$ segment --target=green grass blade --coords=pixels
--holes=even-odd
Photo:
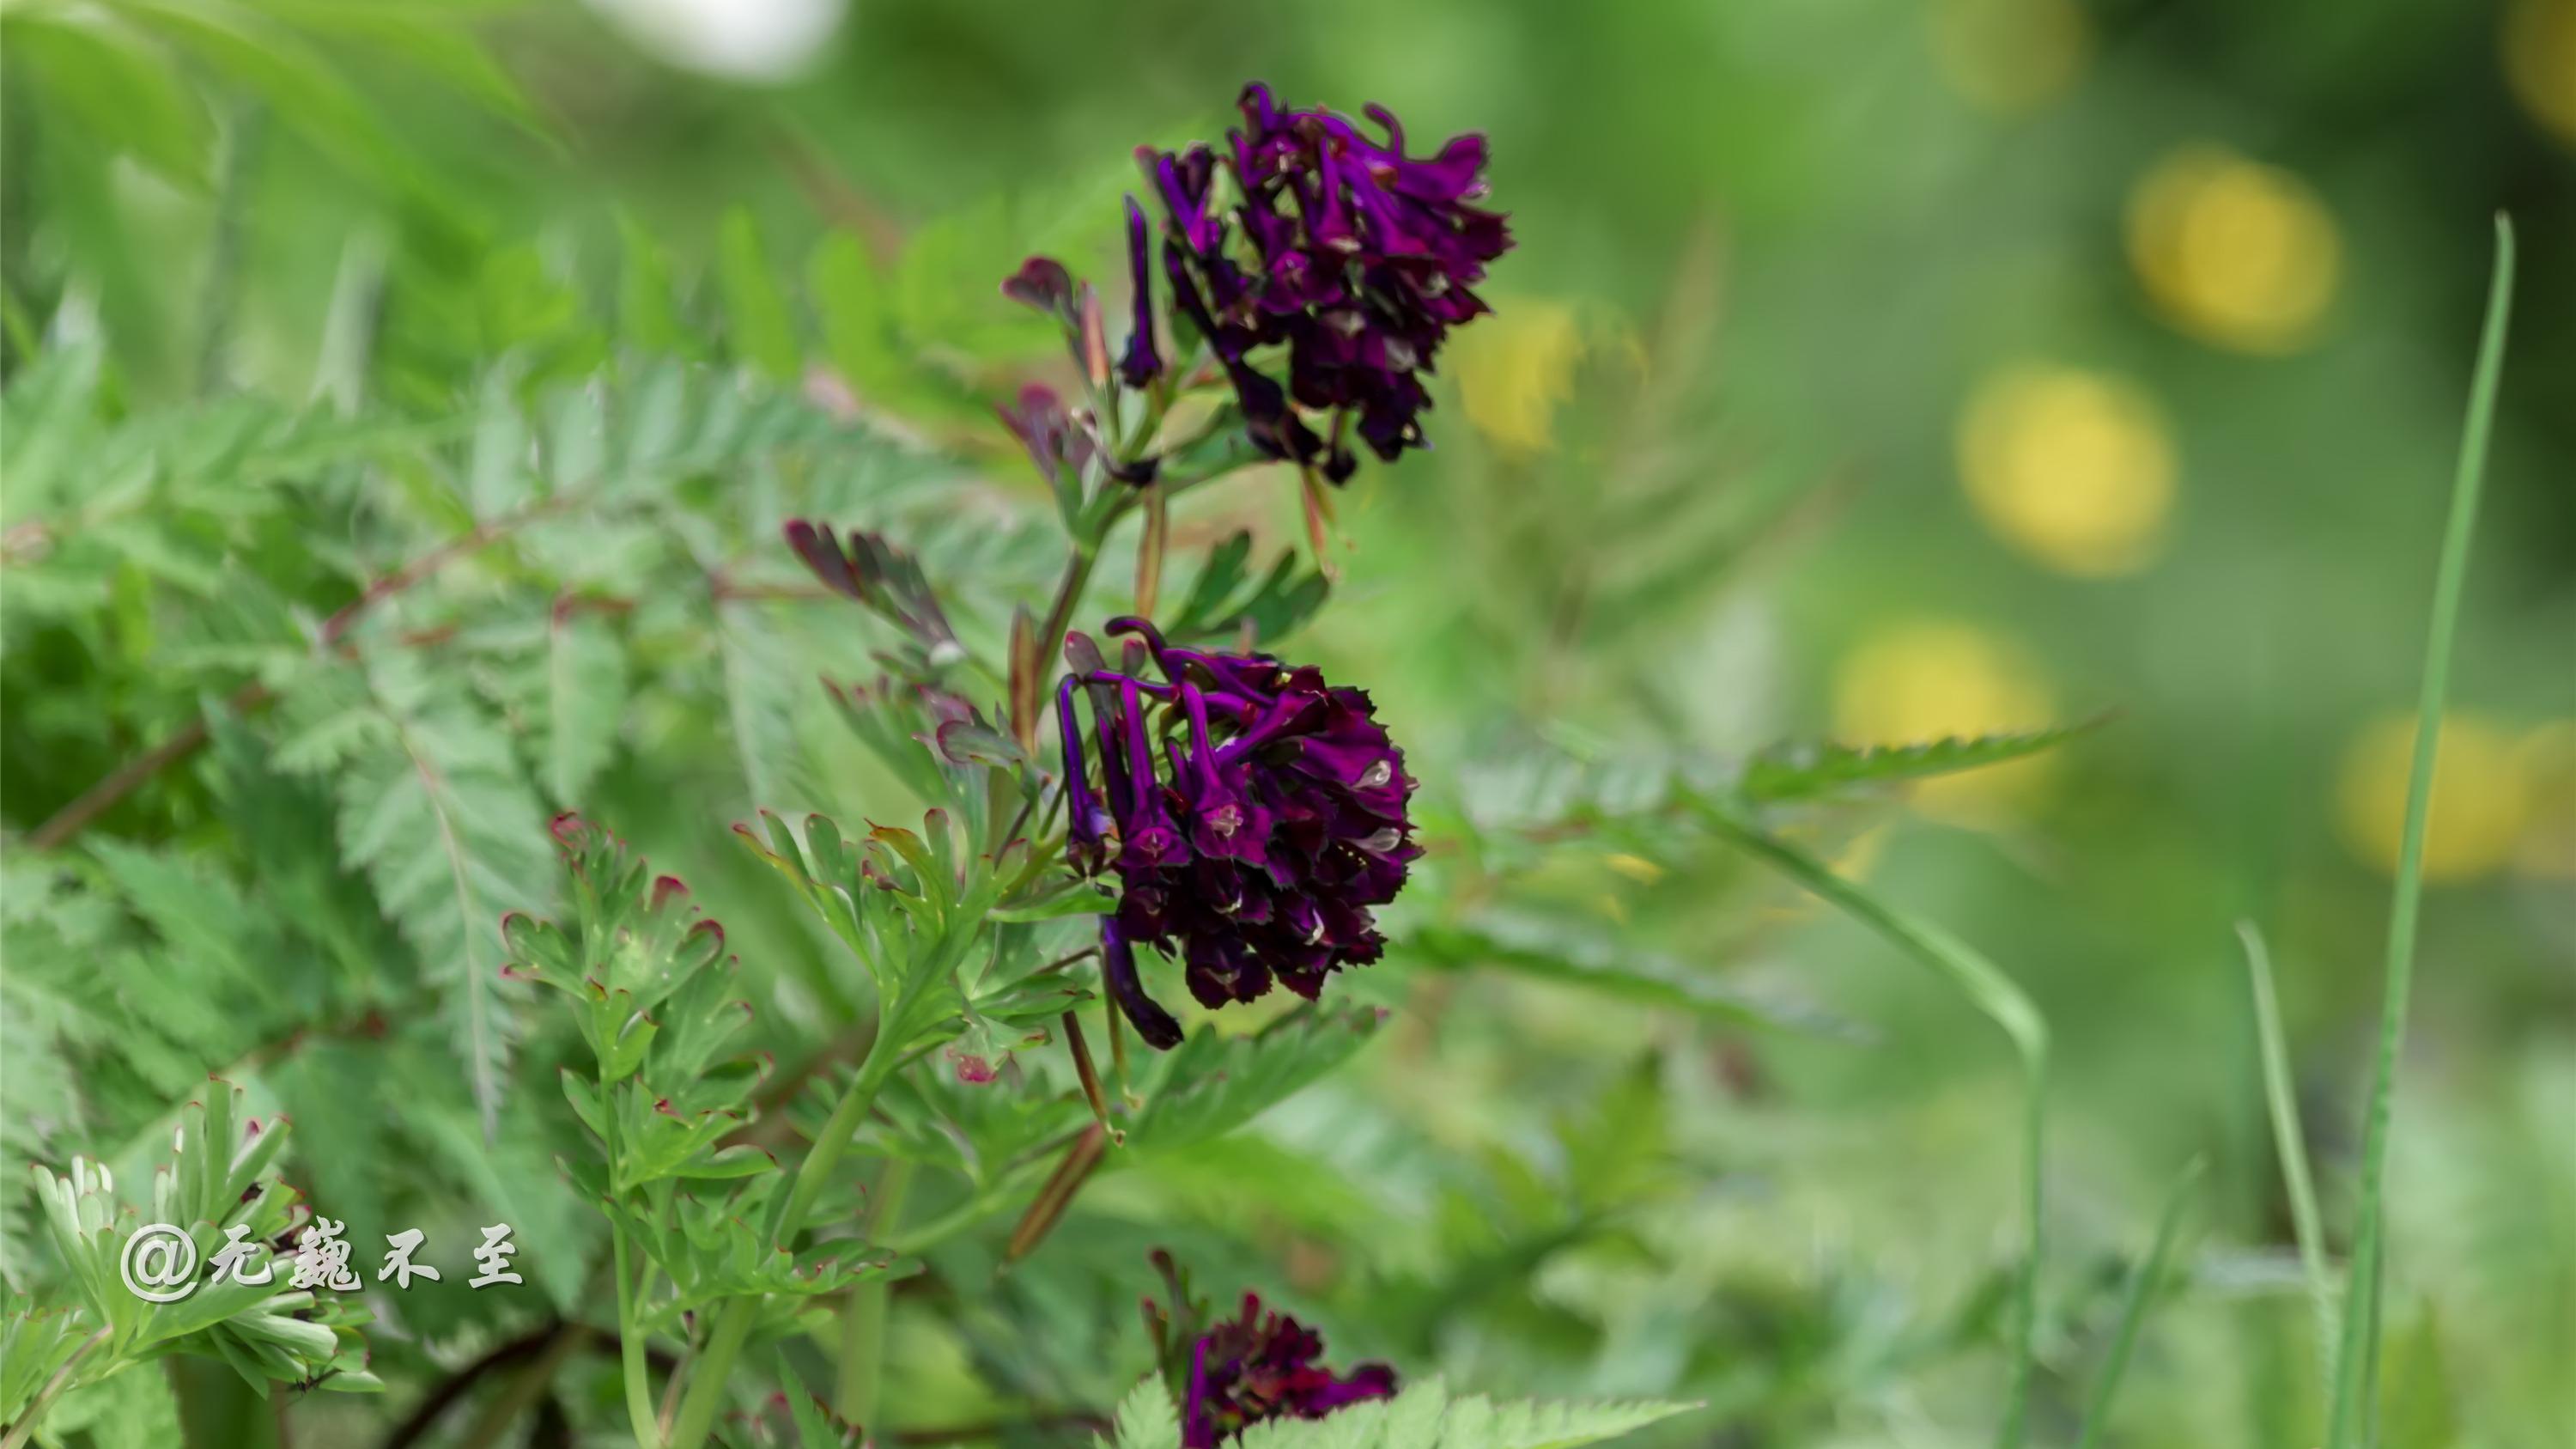
[[[2044,1020],[2027,995],[1988,958],[1940,928],[1898,912],[1812,856],[1712,802],[1699,801],[1700,815],[1715,831],[1879,933],[1953,985],[2009,1038],[2026,1076],[2026,1109],[2023,1121],[2025,1252],[2016,1287],[2012,1377],[1997,1442],[2001,1449],[2017,1449],[2024,1441],[2035,1358],[2039,1274],[2043,1249],[2042,1155],[2048,1035]]]
[[[2434,593],[2411,771],[2389,924],[2381,1031],[2364,1124],[2361,1173],[2350,1281],[2334,1377],[2328,1449],[2353,1449],[2361,1440],[2376,1377],[2378,1308],[2384,1264],[2382,1200],[2394,1074],[2405,1031],[2421,885],[2423,847],[2440,725],[2505,346],[2514,273],[2514,236],[2509,219],[2498,215],[2496,257]]]
[[[2245,951],[2253,1000],[2262,1067],[2271,1125],[2293,1222],[2294,1234],[2316,1320],[2316,1348],[2322,1372],[2330,1378],[2337,1340],[2335,1288],[2325,1250],[2321,1220],[2305,1145],[2306,1139],[2297,1100],[2269,953],[2257,927],[2251,922],[2239,922],[2237,929]]]
[[[2086,1412],[2076,1449],[2091,1449],[2102,1433],[2142,1325],[2165,1274],[2178,1229],[2206,1165],[2197,1157],[2189,1164],[2167,1194],[2148,1254],[2132,1274],[2127,1286],[2121,1318]]]

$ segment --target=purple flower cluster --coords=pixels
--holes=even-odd
[[[1148,621],[1121,617],[1108,631],[1141,636],[1162,681],[1096,668],[1065,679],[1057,693],[1069,813],[1068,856],[1084,873],[1116,872],[1121,900],[1102,924],[1104,982],[1125,1016],[1151,1045],[1167,1049],[1181,1040],[1180,1025],[1142,988],[1133,948],[1149,944],[1182,959],[1191,994],[1210,1008],[1264,996],[1275,981],[1312,1000],[1332,970],[1376,961],[1384,945],[1371,910],[1394,899],[1417,855],[1406,804],[1414,785],[1364,691],[1328,685],[1318,670],[1261,656],[1212,653],[1168,645]],[[1073,696],[1079,686],[1089,697],[1100,765],[1100,790],[1094,792]]]
[[[1362,1363],[1341,1377],[1317,1362],[1325,1352],[1321,1336],[1284,1313],[1263,1311],[1257,1294],[1245,1293],[1239,1317],[1213,1324],[1192,1349],[1182,1413],[1183,1449],[1212,1449],[1250,1425],[1275,1418],[1315,1419],[1354,1403],[1393,1396],[1397,1387],[1394,1369],[1379,1363]]]
[[[1424,441],[1417,415],[1431,404],[1422,382],[1450,328],[1489,310],[1470,288],[1511,244],[1503,215],[1469,204],[1484,194],[1485,140],[1477,132],[1454,137],[1430,158],[1408,157],[1397,118],[1378,106],[1366,108],[1386,139],[1374,139],[1347,117],[1328,109],[1284,110],[1255,82],[1239,98],[1246,127],[1230,131],[1226,155],[1199,144],[1178,152],[1140,151],[1165,210],[1164,270],[1178,309],[1193,321],[1227,371],[1256,442],[1272,455],[1320,465],[1325,477],[1339,483],[1356,467],[1342,432],[1355,419],[1359,436],[1385,461]],[[1287,346],[1287,386],[1249,360],[1257,347]],[[1131,263],[1142,295],[1145,269],[1142,219],[1130,206]],[[1137,332],[1150,351],[1150,316],[1140,303]],[[1328,437],[1319,435],[1299,410],[1327,417]]]

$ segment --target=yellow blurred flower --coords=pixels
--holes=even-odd
[[[1570,395],[1575,368],[1587,349],[1573,309],[1565,305],[1523,298],[1455,334],[1450,361],[1469,420],[1504,450],[1526,453],[1545,452],[1553,447],[1555,408]]]
[[[2000,371],[1978,386],[1962,416],[1956,439],[1957,463],[1967,496],[1984,524],[2005,543],[2057,572],[2082,577],[2103,577],[2140,571],[2160,553],[2175,494],[2175,458],[2161,414],[2146,393],[2121,378],[2069,368],[2024,365]]]
[[[2510,88],[2527,112],[2562,143],[2576,149],[2576,0],[2514,0],[2505,13],[2502,30],[2503,63]]]
[[[1919,619],[1896,622],[1863,639],[1838,665],[1833,689],[1836,737],[1853,744],[1898,744],[2044,727],[2056,721],[2054,700],[2040,667],[2018,643],[1977,626],[1953,620]],[[2044,784],[2054,762],[2045,754],[2003,765],[1924,780],[1915,784],[1912,799],[1924,811],[1966,823],[1995,823],[2032,799]]]
[[[2333,218],[2310,187],[2290,172],[2251,160],[2223,147],[2199,144],[2176,151],[2157,164],[2133,189],[2127,211],[2127,244],[2132,263],[2152,301],[2174,325],[2214,345],[2255,353],[2286,353],[2307,344],[2333,298],[2339,281],[2340,242]]]
[[[2528,783],[2512,736],[2500,726],[2472,715],[2446,715],[2436,747],[2435,780],[2424,844],[2423,877],[2428,882],[2464,882],[2492,873],[2512,858],[2526,818]],[[2392,714],[2373,723],[2357,735],[2344,753],[2337,790],[2342,834],[2357,857],[2392,876],[2398,863],[2415,736],[2413,716]]]
[[[1653,884],[1661,880],[1666,873],[1665,868],[1656,862],[1631,853],[1613,852],[1606,856],[1605,863],[1616,872],[1642,884]]]
[[[1929,13],[1933,54],[1942,78],[1969,103],[1993,112],[2016,114],[2036,109],[2064,93],[2080,75],[2090,55],[2092,36],[2084,14],[2074,0],[1934,0]]]
[[[2525,734],[2515,747],[2516,764],[2525,784],[2528,803],[2524,825],[2514,851],[2514,868],[2522,875],[2538,879],[2576,880],[2576,718],[2539,725]]]

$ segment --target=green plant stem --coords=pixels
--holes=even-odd
[[[612,1219],[611,1228],[623,1388],[631,1426],[641,1449],[657,1449],[661,1442],[645,1354],[645,1336],[637,1320],[631,1257],[624,1226]]]
[[[2237,926],[2248,964],[2270,1120],[2293,1223],[2293,1229],[2316,1320],[2316,1349],[2322,1374],[2331,1375],[2337,1337],[2335,1291],[2325,1251],[2322,1225],[2305,1146],[2306,1139],[2298,1106],[2269,954],[2257,928],[2249,921]]]
[[[2361,1442],[2376,1379],[2384,1252],[2383,1194],[2394,1076],[2404,1038],[2421,892],[2422,857],[2440,728],[2508,328],[2515,259],[2514,234],[2508,217],[2497,216],[2494,267],[2435,585],[2400,850],[2389,920],[2381,1028],[2365,1118],[2354,1246],[2334,1378],[2328,1449],[2349,1449]]]
[[[884,1362],[885,1331],[892,1282],[881,1275],[856,1285],[844,1313],[836,1392],[841,1417],[866,1427],[875,1423]],[[908,1159],[889,1158],[881,1173],[864,1222],[865,1235],[872,1244],[880,1242],[899,1224],[914,1167]]]
[[[2043,1250],[2044,1104],[2050,1038],[2043,1018],[2025,993],[1987,958],[1937,926],[1900,914],[1814,857],[1714,802],[1702,801],[1697,813],[1718,833],[1887,938],[1951,984],[2003,1031],[2015,1050],[2026,1078],[2022,1149],[2026,1244],[2017,1284],[2011,1379],[1997,1441],[2001,1449],[2015,1449],[2024,1442],[2035,1360],[2039,1274]]]
[[[2184,1212],[2205,1169],[2204,1161],[2194,1158],[2167,1194],[2149,1251],[2133,1273],[2127,1287],[2121,1319],[2088,1405],[2076,1449],[2093,1449],[2103,1431],[2141,1327],[2165,1272]]]
[[[783,1249],[791,1246],[814,1202],[830,1178],[883,1083],[898,1065],[891,1025],[903,1019],[902,1002],[889,1003],[880,1011],[879,1028],[856,1076],[816,1138],[798,1170],[771,1230],[771,1240]],[[760,1295],[746,1294],[726,1301],[682,1399],[668,1442],[670,1449],[700,1449],[723,1403],[726,1381],[756,1318]]]
[[[110,1337],[111,1329],[102,1326],[83,1341],[45,1383],[9,1430],[5,1438],[0,1438],[0,1449],[21,1449],[54,1401],[68,1386],[82,1360]]]
[[[1050,668],[1057,655],[1072,617],[1098,558],[1099,547],[1097,541],[1076,540],[1068,557],[1065,571],[1038,636],[1037,663],[1042,670]]]

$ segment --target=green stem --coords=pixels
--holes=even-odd
[[[880,1013],[878,1029],[852,1082],[826,1122],[798,1170],[773,1227],[772,1238],[781,1247],[791,1246],[814,1202],[832,1176],[880,1089],[899,1063],[895,1024],[902,1020],[904,1003],[896,1000]]]
[[[648,1373],[645,1336],[637,1320],[634,1283],[625,1227],[612,1218],[613,1271],[615,1276],[623,1387],[632,1428],[642,1449],[656,1449],[661,1443]]]
[[[599,1078],[601,1137],[612,1198],[607,1205],[612,1241],[612,1259],[624,1397],[639,1449],[660,1449],[661,1439],[654,1410],[646,1353],[646,1336],[640,1323],[637,1301],[642,1286],[634,1271],[626,1227],[616,1200],[621,1167],[617,1127],[616,1084]]]
[[[772,1242],[790,1248],[809,1211],[833,1172],[878,1092],[897,1064],[893,1025],[903,1018],[900,1000],[880,1011],[879,1028],[857,1075],[830,1116],[798,1170],[771,1230]],[[727,1300],[685,1392],[668,1443],[670,1449],[700,1449],[722,1405],[727,1379],[756,1318],[761,1298],[756,1293]]]
[[[2382,1204],[2394,1075],[2405,1032],[2421,886],[2423,848],[2439,734],[2508,327],[2514,270],[2514,235],[2509,219],[2499,214],[2494,268],[2436,581],[2399,859],[2389,920],[2381,1030],[2365,1117],[2356,1229],[2333,1391],[2328,1449],[2351,1449],[2361,1438],[2376,1375],[2384,1254]]]
[[[0,1449],[21,1449],[54,1401],[68,1386],[82,1360],[110,1338],[111,1328],[102,1327],[83,1340],[49,1378],[0,1442]]]
[[[1042,672],[1051,672],[1064,637],[1098,556],[1097,541],[1076,540],[1048,614],[1039,632],[1036,661]]]
[[[2330,1380],[2338,1333],[2333,1284],[2324,1246],[2323,1230],[2305,1147],[2306,1139],[2296,1097],[2270,957],[2260,934],[2250,921],[2237,926],[2248,963],[2270,1120],[2290,1208],[2297,1248],[2308,1285],[2316,1327],[2316,1349],[2322,1373]]]
[[[1714,830],[1876,931],[1948,981],[2005,1033],[2021,1062],[2026,1088],[2022,1149],[2026,1249],[2017,1282],[2012,1371],[2005,1412],[1996,1440],[2001,1449],[2015,1449],[2024,1442],[2035,1362],[2039,1274],[2043,1249],[2043,1187],[2044,1107],[2049,1041],[2045,1020],[2022,990],[1986,957],[1938,927],[1900,914],[1811,856],[1712,802],[1702,802],[1698,813]]]
[[[2148,1253],[2129,1279],[2122,1316],[2085,1415],[2076,1449],[2092,1449],[2102,1433],[2142,1325],[2166,1270],[2181,1219],[2206,1165],[2197,1158],[2190,1163],[2168,1194]]]
[[[853,1424],[872,1427],[876,1417],[884,1363],[885,1329],[892,1283],[881,1275],[856,1285],[844,1314],[836,1396],[841,1416]],[[909,1159],[889,1158],[882,1172],[866,1216],[865,1234],[872,1244],[881,1242],[899,1222],[914,1168]]]
[[[668,1443],[672,1449],[697,1449],[704,1443],[721,1408],[730,1371],[753,1325],[759,1302],[757,1293],[728,1299],[683,1397]]]

